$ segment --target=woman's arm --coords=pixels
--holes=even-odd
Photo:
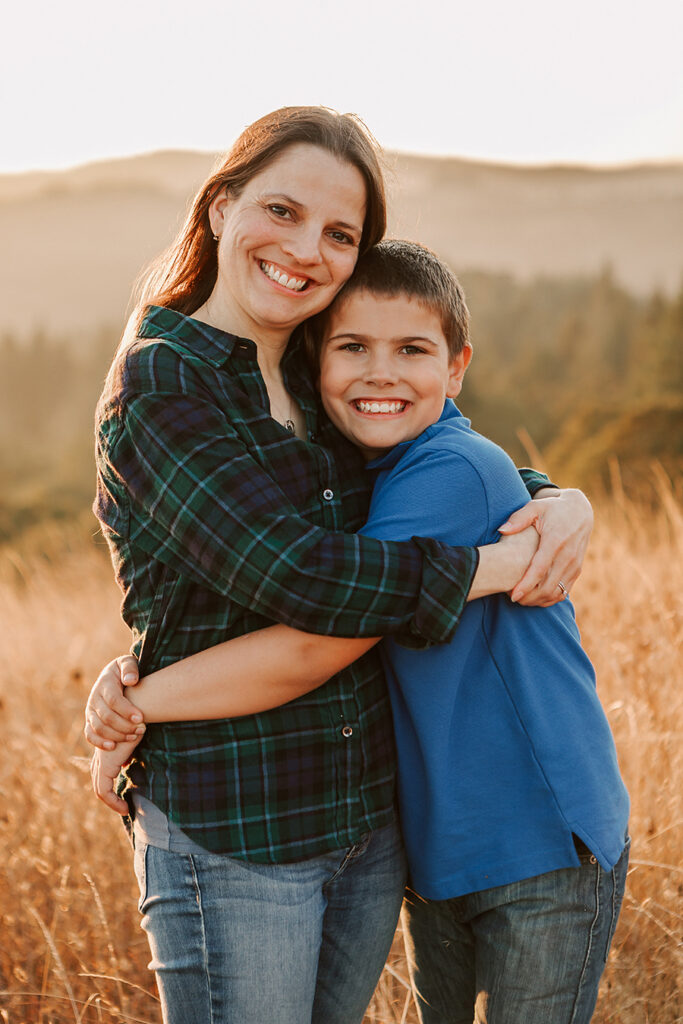
[[[546,607],[563,600],[566,595],[558,585],[561,580],[567,592],[571,590],[580,573],[593,526],[593,511],[590,502],[580,490],[545,488],[536,492],[533,500],[511,516],[507,523],[498,527],[501,533],[508,537],[533,525],[540,537],[538,550],[521,579],[514,586],[511,593],[512,600],[521,604]]]
[[[120,421],[101,420],[99,446],[101,512],[106,524],[112,515],[114,531],[119,523],[111,509],[119,497],[135,524],[136,545],[151,557],[167,564],[174,572],[271,619],[311,633],[371,637],[390,633],[421,637],[425,643],[446,643],[454,634],[476,571],[477,553],[472,547],[451,547],[426,539],[396,543],[316,527],[303,517],[264,468],[228,416],[225,406],[211,400],[210,385],[193,362],[170,345],[151,343],[128,356]]]
[[[256,713],[280,706],[316,688],[368,651],[382,638],[339,638],[307,633],[282,625],[275,625],[231,640],[198,653],[144,677],[137,686],[124,693],[143,715],[146,722],[181,721],[234,717]],[[510,590],[514,586],[538,547],[538,533],[532,528],[485,548],[485,566],[476,590],[491,593]]]
[[[335,515],[325,517],[338,528],[330,530],[309,521],[276,481],[280,463],[288,474],[295,472],[290,451],[273,457],[270,467],[261,465],[247,437],[229,417],[232,407],[225,397],[212,401],[209,381],[189,359],[169,345],[150,343],[129,355],[118,420],[102,418],[99,433],[99,513],[116,534],[118,504],[129,517],[137,548],[176,574],[261,615],[310,633],[369,637],[405,631],[423,636],[425,642],[446,642],[455,631],[474,572],[477,553],[471,548],[447,548],[429,541],[390,544],[344,532],[334,478],[320,477],[319,503],[334,502]],[[242,409],[245,397],[238,394],[233,405]]]
[[[146,722],[177,721],[234,717],[260,712],[286,703],[317,687],[370,649],[379,639],[326,637],[304,632],[282,625],[275,625],[214,646],[146,676],[138,683],[137,661],[131,656],[124,656],[109,663],[102,672],[92,689],[86,710],[85,736],[91,744],[102,749],[112,749],[115,742],[133,738],[142,716]],[[525,570],[538,544],[538,533],[532,528],[480,549],[481,559],[473,587],[476,596],[510,590]]]

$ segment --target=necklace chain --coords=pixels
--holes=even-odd
[[[273,408],[273,404],[271,401],[271,413],[272,417],[282,424],[289,433],[296,434],[296,425],[294,419],[294,402],[292,397],[287,391],[287,395],[289,403],[289,409],[284,415]]]

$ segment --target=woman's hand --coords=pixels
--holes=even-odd
[[[113,751],[117,743],[128,742],[139,742],[145,730],[142,712],[124,696],[124,686],[134,686],[139,680],[139,675],[137,659],[131,655],[123,655],[112,661],[102,670],[90,693],[85,712],[84,736],[90,744],[102,750]]]
[[[116,794],[114,790],[115,781],[122,767],[129,762],[139,741],[139,736],[135,741],[119,743],[110,751],[96,750],[91,760],[90,770],[93,789],[97,797],[108,807],[123,816],[129,814],[129,808],[125,801]]]
[[[593,524],[593,512],[589,501],[581,491],[573,489],[556,491],[551,489],[540,493],[542,500],[537,496],[514,514],[499,529],[502,534],[510,535],[533,525],[540,536],[540,543],[527,571],[511,592],[511,599],[520,604],[546,607],[564,600],[580,573]]]

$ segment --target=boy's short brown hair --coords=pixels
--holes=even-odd
[[[338,306],[355,293],[365,291],[374,296],[390,298],[398,296],[413,298],[424,305],[439,317],[451,358],[457,356],[469,342],[469,313],[461,285],[449,267],[430,250],[418,243],[402,240],[383,240],[360,256],[353,273],[328,308],[305,323],[306,348],[314,364],[318,365],[320,347],[327,331],[331,315]]]

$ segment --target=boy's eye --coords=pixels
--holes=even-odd
[[[425,350],[421,347],[417,345],[404,345],[401,351],[408,355],[423,354]]]

